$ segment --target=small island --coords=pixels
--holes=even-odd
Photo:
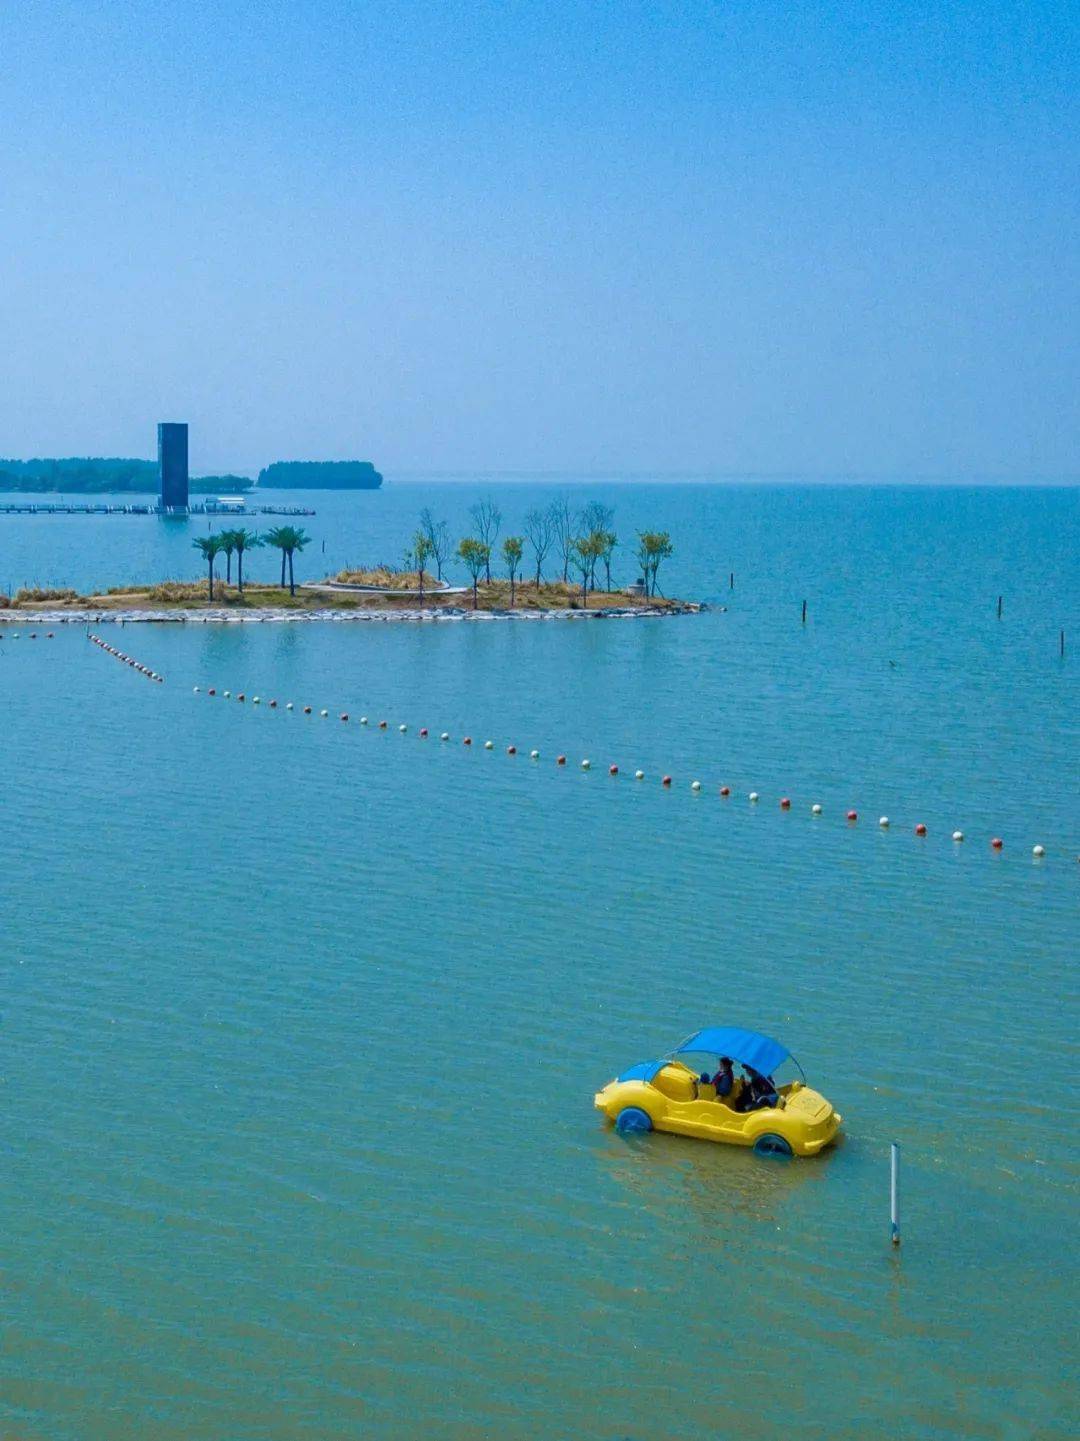
[[[404,566],[351,567],[321,579],[296,581],[296,562],[313,540],[302,528],[285,524],[260,533],[239,526],[191,539],[206,568],[204,577],[137,586],[115,586],[83,594],[72,588],[23,588],[12,597],[0,595],[0,624],[28,612],[59,621],[123,620],[366,619],[617,617],[682,614],[702,610],[701,604],[670,599],[660,593],[657,572],[674,551],[667,531],[637,531],[633,554],[639,573],[631,585],[620,588],[611,575],[619,539],[613,528],[614,510],[595,502],[575,512],[565,497],[524,517],[521,534],[506,535],[496,549],[503,516],[492,499],[469,508],[474,530],[454,544],[447,522],[425,511],[406,551]],[[252,552],[277,551],[280,578],[277,584],[250,577]],[[453,585],[444,577],[444,568],[453,561],[468,571],[469,583]]]
[[[277,461],[259,471],[258,484],[260,488],[359,490],[379,489],[383,478],[370,461]]]
[[[197,621],[398,619],[403,620],[598,618],[678,615],[701,611],[701,604],[656,596],[645,597],[641,589],[590,592],[584,605],[579,586],[556,581],[536,587],[533,582],[517,583],[512,605],[509,581],[480,582],[474,602],[472,588],[440,587],[427,583],[421,595],[414,575],[377,569],[367,572],[349,572],[350,580],[329,579],[297,585],[293,595],[287,587],[248,582],[241,593],[235,585],[216,580],[213,601],[209,601],[207,580],[165,581],[153,586],[118,586],[96,593],[81,593],[73,589],[23,589],[10,598],[0,595],[0,626],[37,619],[58,623],[121,620]]]

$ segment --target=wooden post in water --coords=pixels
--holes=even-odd
[[[997,603],[997,617],[1000,621],[1002,617],[1003,609],[1003,596],[999,595]]]
[[[735,581],[734,572],[731,572],[729,578],[729,589],[733,590]]]
[[[804,599],[802,603],[802,623],[805,625],[807,617],[807,601]]]
[[[895,1247],[900,1246],[900,1236],[898,1190],[899,1146],[894,1141],[891,1145],[891,1178],[890,1183],[891,1217],[890,1234],[891,1244]]]
[[[1060,631],[1059,642],[1059,654],[1063,659],[1065,652],[1065,633],[1063,629]]]

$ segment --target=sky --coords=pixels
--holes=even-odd
[[[0,456],[154,453],[158,419],[189,421],[193,471],[252,470],[277,458],[371,459],[384,471],[1044,480],[1080,477],[1079,6],[1054,0],[937,4],[900,0],[563,3],[357,3],[353,0],[0,1]]]

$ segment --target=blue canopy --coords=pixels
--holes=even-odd
[[[636,1064],[618,1076],[617,1081],[622,1082],[634,1080],[641,1080],[649,1083],[667,1063],[667,1059],[660,1059]]]
[[[673,1054],[698,1053],[728,1057],[769,1077],[790,1055],[789,1051],[777,1041],[762,1034],[734,1027],[712,1027],[701,1030],[679,1045]]]

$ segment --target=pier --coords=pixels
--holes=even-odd
[[[0,503],[0,515],[145,515],[173,518],[185,518],[193,516],[241,516],[250,515],[313,516],[316,512],[312,509],[294,506],[247,506],[241,503],[222,504],[211,502],[180,507],[165,507],[149,504],[120,504],[64,503],[20,501]]]

